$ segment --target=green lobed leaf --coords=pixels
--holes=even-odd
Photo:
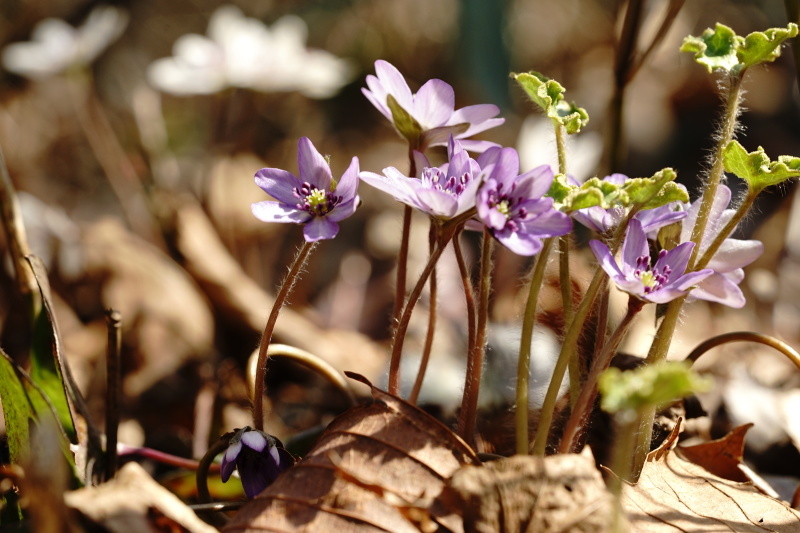
[[[660,203],[659,196],[663,193],[666,197],[675,196],[678,200],[680,195],[675,190],[663,191],[666,184],[674,181],[677,176],[673,169],[666,167],[649,178],[631,178],[626,180],[622,188],[627,194],[627,201],[625,205],[634,205],[643,208],[651,208],[659,205],[663,205],[669,201]],[[683,201],[688,201],[688,194]],[[654,203],[658,205],[650,205]]]
[[[744,41],[739,48],[737,55],[740,63],[746,68],[761,63],[774,61],[780,54],[780,45],[787,39],[797,36],[798,30],[798,26],[794,23],[790,23],[786,28],[771,28],[762,32],[754,32],[745,37]]]
[[[747,68],[762,63],[774,61],[780,54],[780,46],[786,39],[797,36],[798,28],[796,24],[790,22],[786,28],[771,28],[762,32],[754,32],[744,37],[738,36],[730,27],[717,23],[714,29],[707,28],[700,37],[690,36],[685,38],[680,51],[693,53],[696,62],[706,67],[709,72],[719,68],[735,75],[739,75]]]
[[[706,67],[710,74],[715,68],[730,71],[739,63],[736,51],[738,42],[741,38],[730,28],[717,22],[715,29],[707,28],[700,37],[689,36],[684,39],[680,51],[694,54],[696,62]]]
[[[611,367],[600,376],[598,385],[601,395],[601,408],[607,412],[614,413],[625,411],[639,412],[643,409],[651,407],[659,407],[687,396],[695,392],[707,390],[711,384],[710,380],[704,379],[691,369],[690,363],[683,361],[665,361],[655,364],[642,366],[633,370],[623,371]]]
[[[553,198],[556,209],[562,210],[564,203],[568,198],[570,193],[578,187],[567,183],[566,176],[565,174],[556,174],[554,179],[546,195],[547,196]]]
[[[574,103],[569,103],[564,100],[565,89],[559,82],[548,78],[540,73],[532,71],[527,73],[512,73],[511,77],[516,81],[534,103],[543,110],[548,117],[564,126],[568,134],[578,133],[589,121],[588,113],[582,108],[577,107]]]
[[[392,95],[387,95],[387,105],[392,113],[393,123],[397,131],[406,139],[411,143],[416,146],[423,131],[422,127],[396,100]]]
[[[747,182],[749,189],[759,191],[769,186],[779,184],[789,179],[800,177],[800,158],[788,156],[779,156],[777,161],[771,161],[761,146],[756,151],[748,153],[744,147],[736,141],[731,141],[723,150],[723,165],[726,171],[732,173]]]

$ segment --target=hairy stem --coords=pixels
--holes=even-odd
[[[540,290],[543,283],[545,270],[555,237],[551,237],[545,240],[536,260],[529,288],[529,292],[523,319],[518,364],[516,390],[516,454],[529,454],[528,405],[531,348]]]
[[[597,397],[599,376],[609,367],[611,361],[624,337],[628,332],[634,318],[643,307],[645,302],[631,295],[626,314],[612,335],[594,363],[568,421],[562,438],[559,451],[563,453],[569,453],[575,450],[580,436],[580,430],[585,426],[594,405],[594,401]]]
[[[316,242],[304,242],[297,254],[280,288],[267,321],[259,346],[254,386],[253,409],[253,420],[255,429],[263,432],[263,400],[268,357],[268,351],[274,329],[279,313],[305,265],[310,254],[316,246]]]
[[[429,298],[430,300],[429,317],[425,341],[418,371],[413,388],[408,400],[412,404],[416,404],[428,366],[433,343],[436,325],[437,311],[437,273],[434,265],[429,284]],[[437,226],[431,222],[429,237],[429,255],[433,252],[437,238]]]
[[[477,317],[477,327],[475,341],[469,348],[464,390],[458,424],[457,433],[470,445],[474,447],[478,400],[479,396],[485,350],[488,316],[489,299],[491,290],[492,270],[493,239],[488,228],[484,228],[482,244],[478,310]]]
[[[421,294],[424,287],[444,249],[456,230],[450,223],[442,226],[439,235],[437,245],[430,256],[427,264],[415,286],[411,292],[401,315],[393,339],[389,371],[388,392],[399,397],[400,391],[400,365],[404,341],[410,321],[411,314]]]
[[[464,256],[460,241],[460,231],[454,236],[453,243],[456,258],[465,294],[465,302],[467,314],[467,343],[468,351],[475,342],[476,317],[475,304],[471,278]]]
[[[403,218],[400,248],[398,253],[397,272],[395,292],[395,298],[392,315],[392,326],[396,328],[405,304],[406,292],[407,271],[411,224],[412,208],[406,205],[403,212]],[[408,149],[409,167],[409,175],[414,178],[417,172],[416,161],[414,156],[415,146],[410,144]]]
[[[730,220],[716,236],[712,242],[700,258],[695,267],[695,271],[705,268],[716,253],[722,244],[733,232],[737,225],[752,206],[761,190],[748,189],[747,195]]]

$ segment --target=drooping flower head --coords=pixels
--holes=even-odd
[[[268,27],[259,20],[245,16],[239,8],[231,5],[223,5],[216,9],[209,20],[207,36],[192,34],[182,35],[173,45],[173,56],[153,61],[148,70],[148,80],[157,89],[177,95],[212,94],[233,86],[264,92],[298,91],[311,98],[330,98],[352,78],[352,69],[348,62],[322,50],[307,49],[306,44],[308,29],[304,20],[292,15],[283,16]]]
[[[468,140],[471,136],[504,123],[504,118],[493,118],[500,112],[497,106],[489,104],[474,105],[455,110],[455,97],[453,87],[440,79],[432,79],[423,84],[416,93],[412,93],[402,74],[391,64],[379,59],[375,64],[376,76],[368,75],[366,79],[368,88],[362,88],[362,92],[370,101],[393,125],[400,135],[407,139],[414,146],[423,152],[426,147],[447,145],[450,135],[460,141],[464,149],[479,153],[496,144],[486,141]]]
[[[354,156],[350,165],[338,182],[333,180],[329,165],[325,158],[318,152],[309,139],[304,137],[298,141],[298,156],[299,178],[288,171],[274,168],[264,168],[258,171],[255,176],[256,184],[277,201],[263,201],[252,204],[252,212],[259,219],[266,222],[290,222],[304,225],[304,238],[308,242],[334,238],[338,232],[338,223],[354,213],[360,201],[357,193],[359,166],[358,159]]]
[[[601,234],[606,234],[612,229],[619,225],[628,213],[629,209],[623,206],[616,206],[609,209],[604,209],[599,206],[595,206],[574,211],[571,215],[574,219],[584,226]],[[651,239],[655,239],[659,229],[682,219],[686,217],[686,213],[673,203],[654,208],[640,211],[633,216],[640,221],[645,232]],[[628,178],[625,174],[615,173],[603,178],[604,181],[620,186],[624,185]],[[578,185],[578,181],[570,180],[574,185]]]
[[[498,241],[515,253],[527,256],[534,255],[541,250],[543,238],[567,234],[572,228],[571,219],[565,214],[553,208],[553,198],[543,198],[554,178],[553,170],[547,165],[538,167],[519,176],[519,156],[513,148],[490,148],[477,159],[483,171],[484,182],[478,194],[477,207],[478,216]]]
[[[229,445],[223,457],[220,470],[222,482],[227,482],[234,470],[238,470],[245,493],[251,499],[255,497],[276,479],[279,474],[294,464],[294,458],[283,447],[282,443],[275,437],[249,427],[245,427],[236,431],[229,441]]]
[[[452,219],[475,207],[476,195],[480,182],[478,178],[481,170],[479,164],[469,156],[460,143],[451,137],[448,147],[449,162],[437,167],[427,166],[427,161],[420,153],[416,156],[422,169],[420,178],[406,176],[394,167],[383,169],[384,175],[364,171],[359,174],[360,179],[370,185],[391,195],[396,199],[433,217],[442,220]]]
[[[763,252],[763,245],[760,241],[726,238],[707,266],[714,271],[713,275],[702,281],[690,295],[690,299],[700,299],[720,303],[735,308],[742,308],[746,302],[744,296],[738,285],[744,278],[743,267],[755,261]],[[705,252],[735,213],[735,209],[728,209],[731,198],[731,191],[727,186],[720,184],[714,199],[700,247],[698,257],[702,257]],[[683,222],[680,236],[681,240],[689,239],[692,235],[702,199],[697,199],[688,209],[687,217]]]
[[[669,251],[663,250],[659,253],[655,264],[651,266],[651,258],[646,235],[639,220],[632,219],[628,226],[622,248],[622,262],[618,263],[605,244],[597,240],[590,241],[590,246],[600,265],[620,289],[642,300],[659,304],[668,302],[686,294],[699,283],[713,274],[714,270],[706,269],[689,273],[685,273],[692,250],[696,244],[692,242],[684,242]]]
[[[42,78],[63,72],[71,68],[89,65],[104,49],[121,35],[128,23],[128,15],[126,11],[116,7],[102,5],[94,8],[82,26],[76,28],[59,19],[47,18],[36,25],[31,36],[31,41],[10,44],[3,50],[2,63],[7,70],[28,78]]]

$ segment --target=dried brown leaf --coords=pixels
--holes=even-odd
[[[743,483],[750,480],[741,470],[738,465],[742,464],[746,433],[754,425],[750,423],[733,429],[730,433],[722,438],[692,446],[684,446],[679,448],[681,456],[694,463],[701,466],[713,474],[726,479]]]
[[[631,531],[651,533],[683,531],[698,532],[714,531],[759,532],[795,532],[800,530],[800,512],[793,510],[785,503],[765,495],[754,488],[752,484],[732,481],[716,476],[700,466],[682,457],[680,452],[663,450],[660,454],[651,456],[645,464],[637,485],[626,485],[623,494],[623,505],[631,524]]]
[[[280,477],[250,504],[241,509],[223,531],[373,531],[412,532],[421,531],[417,523],[433,521],[423,509],[444,487],[447,479],[463,465],[480,465],[477,456],[460,438],[430,415],[400,399],[371,386],[373,398],[371,404],[351,409],[332,422],[306,457]],[[354,374],[347,375],[368,384],[365,378]],[[423,512],[414,514],[414,507]]]
[[[139,464],[130,462],[124,465],[113,480],[96,487],[89,487],[66,493],[64,498],[68,506],[79,511],[104,529],[113,533],[149,533],[153,531],[186,531],[190,533],[212,533],[218,530],[199,519],[192,510],[166,489],[151,478]]]
[[[547,457],[515,456],[490,462],[481,467],[465,466],[453,475],[439,500],[432,509],[444,514],[438,507],[450,508],[452,514],[463,516],[463,526],[458,531],[501,532],[534,531],[544,533],[567,532],[608,532],[612,517],[612,496],[607,489],[590,453],[556,455]]]

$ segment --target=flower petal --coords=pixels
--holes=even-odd
[[[258,186],[268,194],[277,200],[285,204],[292,205],[297,204],[299,200],[294,194],[294,189],[301,187],[301,181],[291,173],[287,171],[275,168],[264,168],[255,173],[255,181]]]
[[[589,245],[599,264],[608,275],[615,281],[624,280],[625,276],[611,253],[607,245],[598,240],[590,240]]]
[[[309,183],[325,191],[330,191],[332,176],[329,165],[325,159],[316,149],[310,140],[303,136],[298,142],[298,159],[299,177],[300,181]]]
[[[627,273],[632,271],[637,262],[637,259],[643,256],[649,256],[649,249],[646,235],[642,229],[641,223],[634,218],[630,220],[626,233],[623,245],[622,270]]]
[[[304,225],[304,237],[307,242],[315,242],[320,240],[333,239],[338,233],[339,229],[338,224],[330,219],[330,217],[314,217]]]
[[[241,443],[253,450],[257,452],[262,452],[268,446],[268,441],[264,434],[258,430],[244,431],[241,436]]]
[[[413,98],[412,93],[408,85],[403,76],[395,66],[383,60],[377,60],[375,63],[375,69],[377,77],[386,93],[392,95],[400,106],[410,113],[413,108]]]
[[[307,212],[278,202],[268,201],[264,201],[251,204],[251,208],[253,215],[260,220],[267,222],[299,223],[300,224],[305,223],[312,216]]]
[[[337,183],[335,190],[335,194],[342,197],[342,202],[348,201],[354,198],[358,187],[359,161],[357,157],[353,157],[349,166]]]
[[[454,109],[455,97],[453,87],[441,80],[433,79],[426,82],[419,90],[414,97],[414,104],[413,110],[408,110],[424,129],[429,129],[445,125],[452,114]]]
[[[763,253],[764,247],[762,242],[757,240],[750,240],[730,239],[724,241],[707,266],[720,273],[724,273],[747,266],[754,261]]]
[[[741,290],[735,282],[723,274],[715,273],[700,282],[696,288],[689,293],[689,299],[693,300],[697,299],[720,303],[733,308],[742,308],[745,304],[745,298]]]

